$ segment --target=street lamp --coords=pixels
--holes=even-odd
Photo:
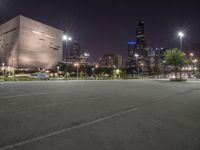
[[[60,66],[57,66],[57,73],[59,77]]]
[[[95,68],[93,66],[92,71],[92,77],[94,77],[94,72]]]
[[[84,55],[86,58],[86,65],[85,66],[86,70],[85,68],[86,74],[85,73],[86,76],[86,80],[87,78],[87,74],[88,70],[87,72],[88,61],[88,57],[91,55],[89,53],[85,52]]]
[[[70,37],[67,39],[70,41],[72,41],[72,38]]]
[[[190,56],[193,57],[195,55],[192,53],[190,53]]]
[[[13,70],[13,78],[15,78],[15,63],[14,65],[15,61],[15,58],[12,58]]]
[[[138,54],[135,54],[136,59],[136,63],[137,71],[136,69],[137,73],[137,76],[139,74],[139,70],[138,66],[137,62],[138,64],[137,59],[139,56]]]
[[[143,71],[144,63],[141,63],[141,69],[142,79],[143,77]]]
[[[84,55],[85,57],[89,57],[90,55],[90,54],[85,52]]]
[[[77,71],[77,79],[78,81],[78,77],[79,69],[78,71],[79,63],[75,63],[74,66],[76,67]]]
[[[180,31],[178,34],[178,35],[180,38],[180,50],[182,50],[183,40],[184,35],[185,36],[183,32]]]
[[[15,58],[11,58],[11,63],[9,59],[9,76],[11,76],[11,69],[13,66],[13,77],[15,77],[15,67],[14,69],[15,63],[14,65]],[[11,66],[12,66],[12,67],[11,68]]]
[[[67,41],[68,38],[67,35],[63,35],[63,40],[66,41]]]
[[[193,63],[197,63],[198,61],[199,60],[195,59],[194,58]]]
[[[66,36],[68,35],[63,35],[63,40],[67,42],[67,41],[71,41],[72,39],[73,38]]]
[[[196,68],[198,60],[197,59],[193,59],[195,60],[192,60],[193,65],[193,72],[195,69],[194,68]]]
[[[65,44],[69,41],[72,41],[72,37],[66,36],[68,35],[63,35],[62,40],[63,38],[63,55],[67,55],[68,54],[64,51],[67,49],[68,49],[67,44]],[[63,58],[68,58],[66,56]]]

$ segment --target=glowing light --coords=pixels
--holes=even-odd
[[[68,37],[67,35],[63,35],[63,40],[66,41],[72,41],[72,37]]]
[[[138,57],[140,56],[137,54],[135,54],[136,59]]]
[[[85,58],[86,57],[89,57],[91,55],[88,53],[84,53]]]
[[[194,58],[193,63],[197,63],[198,61],[199,60],[195,59]]]
[[[56,37],[46,34],[36,31],[33,31],[31,32],[39,35],[45,36],[49,38],[56,39]]]
[[[63,37],[63,41],[64,39],[66,41],[68,38],[65,34]]]
[[[79,66],[79,63],[75,63],[74,66],[77,67]]]
[[[130,40],[129,42],[128,40],[128,45],[136,45],[136,41]]]
[[[116,73],[119,74],[120,72],[119,68],[118,70],[117,68]]]
[[[73,38],[69,37],[68,40],[71,41],[72,39]]]
[[[179,36],[182,38],[183,36],[184,38],[184,33],[183,32],[179,32],[178,35]]]

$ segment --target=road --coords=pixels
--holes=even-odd
[[[33,82],[4,82],[0,83],[0,150],[5,150],[9,149],[14,150],[200,150],[200,82],[186,82],[180,83],[161,80],[116,80],[114,81],[55,81]]]

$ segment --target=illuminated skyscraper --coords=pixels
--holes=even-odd
[[[128,68],[132,68],[132,72],[138,72],[138,70],[142,70],[144,74],[149,72],[149,63],[148,52],[145,40],[144,27],[144,21],[139,21],[136,27],[136,42],[134,41],[129,41],[128,44],[128,59],[127,66]]]
[[[137,43],[135,49],[135,53],[136,53],[144,57],[148,57],[147,49],[145,40],[144,27],[144,21],[139,21],[137,25],[136,30]]]
[[[74,42],[70,45],[69,54],[70,59],[79,59],[81,54],[80,53],[80,44],[76,42]]]
[[[136,44],[136,41],[131,40],[129,41],[128,42],[128,61],[135,59],[134,58],[134,52]]]

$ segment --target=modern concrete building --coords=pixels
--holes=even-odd
[[[62,41],[63,31],[31,19],[27,18],[23,16],[17,16],[17,17],[1,25],[0,26],[0,64],[4,63],[7,66],[13,66],[19,69],[34,69],[38,68],[47,69],[54,69],[58,63],[62,61],[63,55],[63,45]]]

